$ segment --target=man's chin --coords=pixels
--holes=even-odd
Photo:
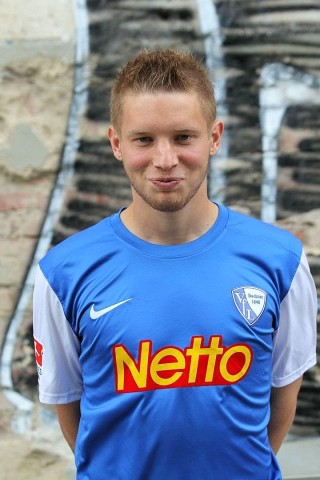
[[[148,195],[139,191],[133,187],[137,195],[148,205],[155,210],[161,212],[177,212],[183,209],[189,202],[192,198],[196,192],[192,192],[192,194],[184,196],[180,195],[176,192],[175,195],[172,191],[170,194],[152,195]]]
[[[160,201],[150,200],[146,202],[149,204],[150,208],[151,207],[155,210],[162,212],[176,212],[182,210],[186,204],[188,202],[184,200],[164,200]]]

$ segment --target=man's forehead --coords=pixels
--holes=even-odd
[[[129,92],[124,95],[121,100],[121,111],[119,117],[119,127],[122,131],[125,126],[126,135],[138,134],[141,135],[150,131],[150,125],[162,124],[165,122],[169,128],[175,129],[178,132],[184,133],[199,130],[199,124],[204,122],[208,128],[208,118],[205,106],[202,100],[194,90],[182,91],[161,91],[154,92],[147,91],[137,92]]]
[[[177,96],[181,98],[183,97],[188,98],[186,97],[195,98],[200,101],[200,97],[198,93],[194,90],[164,90],[148,91],[150,90],[142,91],[133,91],[129,90],[123,94],[121,99],[121,103],[124,104],[128,101],[132,100],[136,100],[144,98],[147,99],[155,99],[163,97],[167,97],[176,98]]]

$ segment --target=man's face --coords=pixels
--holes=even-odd
[[[209,162],[209,156],[215,154],[218,149],[223,128],[221,122],[216,122],[209,128],[197,95],[193,92],[182,92],[164,93],[160,92],[156,94],[146,93],[127,95],[124,100],[121,129],[119,134],[111,126],[109,130],[109,138],[116,158],[123,162],[124,168],[132,187],[133,202],[139,203],[142,209],[146,204],[159,211],[178,211],[185,207],[189,202],[207,198],[207,189],[206,180]]]

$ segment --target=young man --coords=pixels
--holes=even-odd
[[[34,334],[39,369],[40,401],[55,404],[63,434],[75,453],[78,479],[111,480],[195,480],[211,478],[217,480],[273,480],[282,478],[275,456],[292,423],[303,373],[316,363],[316,302],[315,289],[300,242],[289,233],[211,202],[206,194],[209,157],[217,152],[223,131],[222,122],[216,119],[214,92],[206,71],[190,54],[168,51],[142,52],[119,72],[112,91],[111,110],[112,125],[107,132],[115,157],[122,162],[132,188],[132,203],[121,211],[54,247],[40,263],[34,293]]]

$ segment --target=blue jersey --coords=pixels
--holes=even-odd
[[[281,478],[279,467],[269,445],[267,430],[270,412],[269,400],[271,385],[281,386],[292,382],[315,363],[315,316],[314,285],[303,256],[301,243],[288,232],[219,206],[219,216],[212,228],[200,238],[185,244],[169,246],[151,244],[136,237],[122,224],[119,213],[70,238],[51,250],[41,262],[35,292],[35,312],[34,331],[39,373],[40,399],[46,403],[67,403],[81,398],[81,418],[75,453],[78,479],[147,480],[195,480],[204,479],[227,480],[275,480]]]

